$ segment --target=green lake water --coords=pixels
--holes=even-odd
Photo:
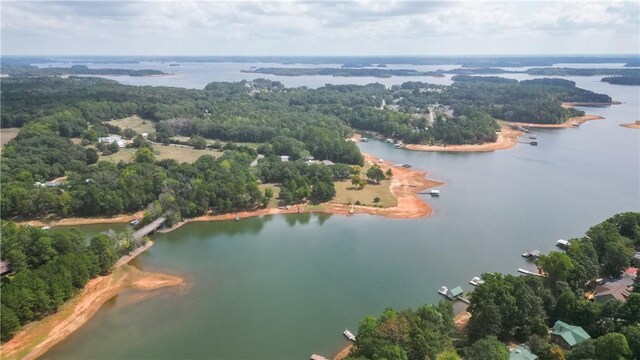
[[[535,130],[540,146],[520,144],[510,150],[479,154],[420,153],[394,149],[388,144],[376,141],[360,144],[362,150],[399,163],[411,163],[415,169],[429,171],[429,177],[446,182],[440,198],[425,198],[435,209],[430,218],[407,220],[389,219],[367,215],[337,216],[304,214],[243,219],[237,222],[192,223],[168,234],[154,235],[155,245],[132,263],[143,270],[164,272],[183,276],[189,284],[185,287],[157,290],[140,300],[140,292],[128,291],[108,303],[83,327],[45,355],[43,359],[307,359],[312,352],[330,356],[347,344],[341,333],[346,327],[355,332],[362,316],[377,315],[388,306],[400,309],[439,301],[439,286],[472,288],[468,281],[484,272],[515,273],[518,267],[534,268],[519,255],[528,249],[553,250],[556,239],[580,236],[590,226],[620,211],[640,211],[640,131],[617,126],[640,119],[640,87],[616,86],[585,78],[572,78],[579,86],[606,93],[625,104],[585,110],[589,113],[603,115],[607,120],[588,122],[577,129]]]

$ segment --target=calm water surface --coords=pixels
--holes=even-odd
[[[533,267],[519,256],[524,251],[534,249],[550,251],[557,239],[580,236],[590,226],[620,211],[640,211],[640,131],[623,128],[618,125],[640,119],[640,88],[600,83],[599,78],[575,77],[578,86],[609,94],[623,105],[585,109],[587,113],[605,116],[606,120],[588,122],[577,129],[537,130],[539,147],[521,144],[510,150],[479,154],[422,153],[398,150],[377,140],[360,144],[362,150],[399,163],[411,163],[416,169],[429,171],[429,177],[446,182],[438,199],[425,199],[434,207],[434,215],[426,219],[400,220],[363,215],[350,217],[306,214],[245,219],[240,221],[190,224],[171,233],[155,236],[156,245],[134,262],[142,270],[167,272],[185,277],[189,284],[185,289],[157,290],[141,302],[136,292],[124,293],[109,303],[81,329],[45,355],[44,359],[115,359],[224,358],[303,359],[316,352],[329,357],[346,344],[341,334],[345,327],[355,331],[361,317],[382,312],[386,307],[405,308],[438,301],[437,289],[442,285],[470,288],[469,279],[489,270],[513,273],[520,267]],[[289,78],[279,79],[290,87]],[[519,79],[531,77],[514,74]]]

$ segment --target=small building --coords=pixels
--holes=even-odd
[[[464,292],[463,289],[459,286],[449,290],[446,295],[449,299],[453,300],[463,295]]]
[[[12,269],[11,264],[10,262],[6,260],[2,260],[1,262],[0,260],[0,276],[5,276],[3,275],[11,273]]]
[[[640,252],[636,252],[634,256],[632,262],[633,260],[633,262],[636,266],[640,266]]]
[[[510,355],[509,359],[512,360],[536,360],[538,357],[534,354],[531,351],[528,346],[524,344],[521,344],[516,347],[511,349],[510,350]]]
[[[323,160],[322,163],[323,165],[330,166],[334,165],[334,163],[332,161],[328,160]]]
[[[558,320],[554,325],[552,329],[551,336],[553,342],[566,349],[569,349],[578,344],[586,340],[590,339],[590,336],[582,327],[568,324],[562,321]]]
[[[123,139],[118,135],[110,135],[110,136],[98,138],[98,142],[107,144],[116,143],[120,148],[124,148],[125,147],[125,143]]]
[[[279,157],[282,163],[283,162],[288,162],[290,157],[285,155],[283,155],[279,156]]]

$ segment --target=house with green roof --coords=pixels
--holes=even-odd
[[[568,349],[588,339],[590,339],[590,335],[581,327],[568,324],[562,321],[558,320],[554,325],[552,329],[551,336],[552,340],[557,344],[567,349]]]
[[[535,360],[539,358],[536,355],[531,352],[527,345],[523,344],[520,344],[520,345],[514,348],[510,349],[510,355],[509,359],[512,360]]]

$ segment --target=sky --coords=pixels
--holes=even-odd
[[[640,54],[640,1],[490,1],[285,1],[14,1],[0,0],[1,54],[6,55],[297,55],[301,56],[324,55],[461,55],[540,54]]]

